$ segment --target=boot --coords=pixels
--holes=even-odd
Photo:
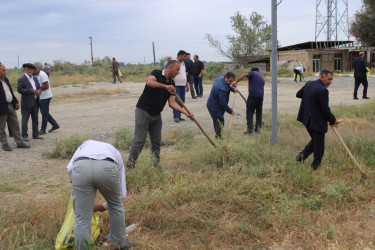
[[[246,132],[243,133],[246,134],[252,134],[253,132],[253,130],[249,128],[248,127]]]

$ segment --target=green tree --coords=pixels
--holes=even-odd
[[[351,24],[350,29],[350,33],[359,41],[365,46],[375,46],[375,0],[363,0],[363,5],[361,10],[357,11],[355,15],[354,20]]]
[[[267,50],[271,48],[271,26],[264,19],[264,17],[256,12],[252,12],[248,18],[236,11],[235,15],[230,17],[232,28],[236,35],[226,35],[226,39],[228,44],[227,46],[223,45],[220,41],[213,37],[211,34],[207,33],[205,37],[208,41],[211,47],[216,48],[219,53],[220,54],[230,59],[235,65],[244,64],[249,60],[261,58],[268,55]]]

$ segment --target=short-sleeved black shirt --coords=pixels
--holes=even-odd
[[[204,66],[203,62],[198,60],[198,62],[194,62],[193,74],[194,76],[198,76],[200,73],[203,68],[204,70]]]
[[[164,107],[171,94],[166,89],[158,88],[152,88],[146,85],[142,94],[140,97],[136,106],[141,109],[145,111],[150,115],[154,116],[160,114]],[[157,82],[162,84],[175,86],[174,81],[173,83],[172,77],[170,82],[166,82],[166,79],[161,70],[153,70],[150,75],[155,77]]]

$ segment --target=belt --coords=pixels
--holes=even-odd
[[[105,161],[114,162],[114,161],[113,159],[108,157],[104,159],[95,159],[87,157],[78,157],[74,162],[74,163],[81,160],[101,160]]]

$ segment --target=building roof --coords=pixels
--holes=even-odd
[[[354,42],[355,41],[311,41],[302,43],[296,44],[278,48],[278,51],[299,50],[316,49],[334,49],[352,47]]]

